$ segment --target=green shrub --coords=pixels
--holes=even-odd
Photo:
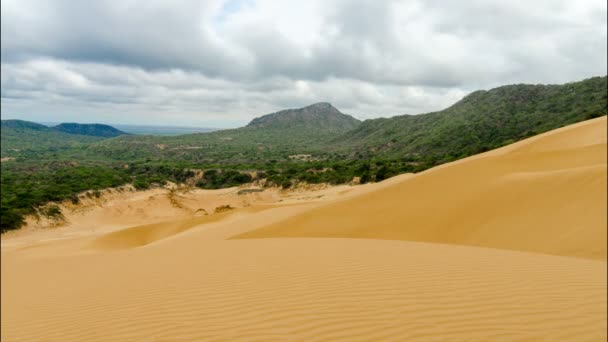
[[[360,178],[360,184],[365,184],[370,182],[371,181],[371,177],[369,173],[367,172],[365,172]]]
[[[287,189],[291,188],[293,184],[292,183],[290,180],[287,180],[281,183],[281,188],[283,189]]]
[[[49,207],[45,208],[42,209],[41,212],[45,217],[50,218],[59,218],[63,216],[60,208],[56,205],[50,205]]]
[[[0,211],[0,230],[5,233],[6,231],[20,228],[24,223],[24,219],[23,215],[18,210],[14,209],[9,209],[1,206]]]
[[[150,188],[150,184],[146,179],[142,178],[135,178],[137,179],[133,182],[133,186],[138,190],[144,190]]]

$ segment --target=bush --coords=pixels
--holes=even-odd
[[[41,210],[42,214],[48,218],[59,218],[63,216],[60,208],[56,205],[52,205],[48,207]]]
[[[8,209],[4,207],[0,207],[0,231],[5,232],[9,230],[16,229],[20,228],[24,223],[24,218],[22,214],[18,210],[12,209]]]
[[[366,172],[361,176],[360,180],[360,184],[365,184],[370,182],[371,181],[371,177],[369,173],[367,172]]]
[[[204,172],[201,180],[197,184],[198,187],[209,189],[213,189],[229,187],[236,186],[241,184],[248,183],[252,181],[252,177],[247,173],[242,173],[238,171],[234,170],[226,170],[218,171],[212,169]]]
[[[374,179],[378,182],[396,175],[396,171],[392,169],[386,165],[382,165],[378,170],[376,174],[376,179]]]
[[[136,178],[136,179],[133,184],[134,187],[138,190],[144,190],[149,188],[150,186],[150,184],[146,179],[142,178]]]

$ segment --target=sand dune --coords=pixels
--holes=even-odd
[[[598,341],[606,339],[606,262],[487,249],[396,241],[329,239],[206,240],[193,231],[158,245],[124,251],[64,257],[50,256],[2,258],[2,341],[184,341],[223,340],[227,341],[322,340],[366,341],[371,340],[418,341],[439,340]]]
[[[241,238],[288,237],[347,237],[412,240],[511,249],[606,260],[607,215],[606,116],[563,128],[487,153],[429,170],[392,186],[312,210],[267,227],[240,235]]]
[[[1,341],[478,341],[603,341],[607,340],[606,198],[606,119],[602,118],[561,129],[517,144],[415,175],[403,175],[375,185],[250,194],[246,202],[233,189],[179,194],[177,208],[164,191],[126,195],[69,215],[67,226],[50,230],[33,229],[2,238]],[[230,203],[237,209],[206,216],[196,210]],[[280,237],[259,239],[231,239],[235,237]],[[430,242],[398,241],[403,239],[422,240]]]

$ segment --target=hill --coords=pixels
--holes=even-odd
[[[607,121],[604,117],[566,127],[486,153],[432,169],[375,191],[324,206],[245,234],[240,238],[293,237],[327,237],[393,239],[491,247],[606,260],[607,152]]]
[[[16,120],[12,119],[10,120],[1,120],[0,123],[0,127],[2,128],[19,129],[25,129],[41,131],[48,131],[49,129],[50,128],[44,125],[32,122],[21,120]]]
[[[128,135],[128,133],[124,132],[113,127],[108,125],[100,124],[89,124],[67,123],[62,123],[58,125],[51,128],[61,132],[72,134],[91,136],[102,137],[106,138],[115,137],[122,135]]]
[[[361,122],[341,112],[329,103],[319,103],[297,109],[289,109],[255,118],[245,127],[205,133],[166,137],[125,136],[95,144],[90,147],[95,153],[107,156],[123,155],[129,158],[142,159],[186,160],[196,163],[245,163],[275,160],[289,161],[291,155],[310,154],[312,160],[397,160],[401,166],[385,171],[388,176],[402,172],[415,172],[502,146],[552,129],[607,114],[607,76],[560,85],[512,85],[472,93],[445,110],[419,115],[404,115]]]
[[[328,146],[345,154],[366,158],[372,155],[423,162],[431,166],[454,160],[499,147],[544,132],[567,125],[606,114],[608,103],[607,94],[608,90],[607,77],[603,76],[561,85],[528,85],[524,84],[503,86],[487,91],[475,91],[452,106],[444,110],[427,114],[398,116],[365,121],[356,128],[333,140]]]
[[[37,123],[20,120],[2,120],[0,125],[1,133],[1,147],[0,149],[2,157],[19,157],[37,159],[40,157],[40,153],[44,153],[48,152],[55,153],[62,150],[69,150],[82,147],[85,144],[97,141],[103,138],[75,134],[65,133]]]
[[[357,127],[360,123],[360,121],[348,115],[342,113],[329,103],[321,102],[297,109],[289,109],[266,115],[254,119],[246,126],[251,128],[276,129],[291,129],[295,128],[302,129],[317,129],[330,131],[336,133],[343,133]]]
[[[358,126],[360,122],[351,116],[344,114],[328,103],[318,103],[302,108],[285,110],[255,118],[245,127],[210,132],[167,137],[137,136],[125,136],[91,145],[91,150],[106,156],[124,155],[130,158],[157,158],[173,160],[187,160],[200,163],[214,163],[263,162],[274,159],[289,160],[288,155],[312,153],[323,149],[327,142],[334,139]]]

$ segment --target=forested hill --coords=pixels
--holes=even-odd
[[[13,129],[22,129],[42,131],[48,131],[50,128],[44,125],[28,121],[11,119],[12,120],[0,120],[0,128]]]
[[[58,125],[50,128],[62,132],[72,134],[101,137],[109,138],[110,137],[116,137],[122,135],[128,135],[128,133],[124,132],[113,127],[108,125],[100,124],[90,124],[68,123],[62,123]]]
[[[1,156],[21,156],[30,155],[34,158],[38,157],[37,153],[45,151],[53,151],[77,148],[83,148],[84,144],[92,143],[106,138],[127,134],[110,126],[98,124],[61,124],[57,126],[51,127],[32,122],[20,120],[1,120]]]
[[[426,114],[414,115],[406,115],[365,121],[356,128],[333,140],[329,145],[332,149],[361,157],[380,155],[386,158],[411,159],[429,159],[430,164],[437,164],[492,149],[553,129],[606,114],[608,104],[607,93],[608,89],[607,76],[559,85],[531,85],[523,84],[503,86],[486,91],[475,91],[445,110]]]
[[[81,135],[62,132],[37,123],[20,120],[2,120],[0,125],[1,129],[0,142],[0,155],[3,157],[12,157],[21,156],[36,159],[41,157],[40,153],[52,151],[71,149],[84,146],[84,144],[95,142],[104,138],[98,137]]]

